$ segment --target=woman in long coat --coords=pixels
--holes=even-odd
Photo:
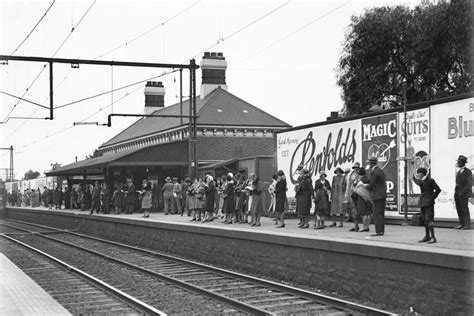
[[[301,217],[302,221],[299,226],[301,228],[309,228],[309,222],[310,212],[312,201],[312,197],[314,196],[314,192],[312,183],[311,176],[308,169],[304,168],[301,171],[301,176],[299,177],[299,181],[296,187],[296,208],[297,214]]]
[[[225,188],[223,191],[222,196],[224,200],[224,204],[223,208],[225,215],[225,219],[222,223],[228,224],[232,224],[232,217],[235,212],[235,206],[234,185],[233,176],[230,172],[226,177],[226,181]]]
[[[331,205],[331,214],[333,218],[333,223],[329,227],[336,227],[336,222],[339,218],[340,222],[339,227],[343,227],[343,222],[342,209],[342,205],[344,200],[345,190],[345,183],[344,179],[343,170],[339,167],[333,172],[336,174],[333,178],[332,183],[331,200],[332,198]]]
[[[212,176],[207,176],[207,179],[206,177],[207,182],[205,186],[204,185],[205,193],[205,217],[203,221],[204,222],[213,221],[213,214],[215,202],[215,189],[214,180]]]
[[[284,219],[285,203],[287,199],[286,193],[287,189],[287,184],[285,176],[283,171],[279,170],[277,173],[277,180],[274,191],[275,197],[275,215],[277,219],[277,224],[279,219],[280,225],[276,228],[281,228],[285,227]]]
[[[254,217],[254,222],[252,226],[261,226],[260,219],[264,212],[262,196],[263,191],[261,182],[259,177],[255,177],[254,181],[251,184],[252,203],[251,208],[251,213]]]

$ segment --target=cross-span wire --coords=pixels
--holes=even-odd
[[[15,53],[24,43],[30,36],[41,22],[48,13],[54,4],[55,2],[55,0],[53,0],[53,1],[50,5],[46,11],[41,17],[34,27],[33,28],[23,40],[14,50],[11,54],[12,55],[16,54]]]
[[[280,9],[287,5],[292,1],[288,0],[288,1],[282,4],[268,12],[256,19],[225,37],[218,39],[216,43],[210,46],[196,54],[191,57],[194,58],[198,56],[199,56],[203,53],[218,45],[224,41],[236,35],[251,26],[263,19],[269,16]]]
[[[292,32],[286,35],[274,42],[253,54],[245,58],[238,62],[240,63],[254,57],[258,55],[267,49],[272,47],[276,45],[290,37],[301,31],[322,19],[327,16],[328,16],[351,2],[351,0],[347,1],[348,2],[343,3],[335,8],[320,16],[304,25]]]
[[[87,10],[83,15],[78,22],[75,27],[73,27],[68,35],[55,52],[52,57],[54,58],[59,51],[77,28],[82,21],[90,11],[96,2],[96,0],[94,0]],[[30,84],[21,97],[22,98],[25,96],[43,72],[46,67],[45,63],[44,66],[36,77],[34,81]],[[3,121],[6,121],[11,114],[15,109],[17,106],[21,101],[21,98],[13,107],[12,109],[7,115]]]
[[[161,23],[154,26],[148,30],[120,45],[112,49],[101,54],[97,57],[94,59],[100,58],[128,45],[137,40],[141,38],[160,27],[162,27],[166,24],[182,14],[186,12],[198,4],[201,1],[197,1],[188,7],[182,10],[173,16],[162,22]]]

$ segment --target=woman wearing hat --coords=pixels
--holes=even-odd
[[[299,180],[297,185],[295,189],[296,191],[296,213],[300,216],[301,220],[299,227],[305,229],[309,227],[310,211],[312,200],[314,196],[314,192],[310,173],[308,169],[304,168],[301,171],[301,175],[298,180]]]
[[[316,179],[314,187],[316,187],[316,183],[319,182],[322,184],[324,192],[325,202],[326,203],[321,203],[325,205],[325,210],[323,214],[322,215],[321,222],[323,227],[328,227],[324,225],[324,222],[325,218],[329,218],[330,214],[330,197],[331,187],[330,183],[327,179],[326,180],[327,176],[326,171],[322,170],[319,172],[320,176],[317,180]]]
[[[357,184],[359,177],[358,171],[360,168],[360,162],[355,162],[353,166],[351,171],[346,175],[346,181],[345,199],[347,203],[347,209],[349,218],[353,218],[352,219],[355,224],[354,227],[349,230],[352,231],[358,231],[355,206],[351,197],[356,184]]]
[[[331,211],[330,213],[333,218],[333,222],[329,227],[336,227],[336,222],[339,218],[340,223],[338,227],[343,227],[343,216],[341,215],[342,211],[342,205],[344,198],[345,187],[343,171],[339,166],[334,172],[335,174],[332,181],[331,202]]]
[[[365,185],[369,183],[370,181],[366,175],[366,171],[363,167],[358,169],[358,173],[359,177],[352,192],[351,197],[355,206],[356,212],[354,219],[354,223],[355,225],[352,231],[359,231],[358,221],[361,216],[362,220],[363,227],[361,232],[369,232],[370,216],[372,212],[372,205],[369,192]]]
[[[152,187],[151,182],[147,182],[146,186],[144,187],[144,191],[142,192],[142,196],[141,207],[144,212],[143,218],[148,218],[150,215],[150,210],[152,206]]]
[[[285,228],[284,217],[284,213],[285,203],[287,199],[286,193],[287,189],[287,184],[285,176],[283,170],[279,170],[276,175],[277,175],[277,180],[274,191],[275,197],[275,215],[277,219],[277,225],[279,220],[280,225],[276,228]]]

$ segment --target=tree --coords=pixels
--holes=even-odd
[[[95,149],[93,153],[90,155],[86,156],[86,159],[89,159],[99,157],[103,155],[104,154],[97,149]]]
[[[54,163],[50,164],[51,167],[50,171],[53,171],[61,167],[61,164],[56,162],[57,163]]]
[[[32,171],[31,169],[24,174],[24,179],[26,180],[35,179],[39,177],[40,176],[40,172],[36,171]]]
[[[407,102],[412,103],[444,97],[468,92],[472,86],[472,61],[470,57],[472,29],[471,22],[471,5],[469,0],[454,0],[449,3],[421,6],[411,9],[403,6],[374,8],[365,12],[361,17],[353,16],[338,65],[337,74],[337,83],[342,89],[342,95],[348,114],[364,113],[374,104],[396,107],[403,105],[403,87],[406,83]]]

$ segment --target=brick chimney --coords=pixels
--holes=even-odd
[[[219,87],[227,91],[226,76],[225,72],[227,67],[227,63],[224,58],[223,53],[209,52],[205,52],[200,65],[202,73],[202,80],[200,96],[201,100],[203,98],[215,89]]]
[[[148,81],[144,89],[145,101],[144,114],[150,114],[159,109],[164,107],[164,101],[165,89],[162,82]]]

